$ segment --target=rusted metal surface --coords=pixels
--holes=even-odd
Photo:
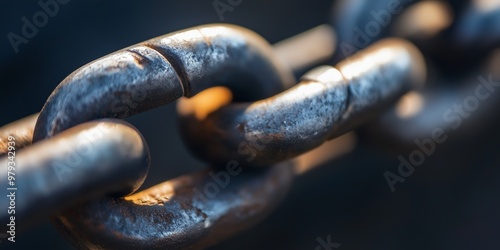
[[[414,46],[401,40],[385,40],[342,62],[334,68],[327,66],[318,68],[305,75],[297,86],[270,98],[253,103],[228,105],[202,119],[192,114],[183,114],[180,127],[186,143],[193,153],[202,159],[217,164],[224,164],[227,159],[233,159],[243,164],[255,166],[272,164],[299,155],[319,146],[325,141],[348,132],[361,123],[370,119],[410,89],[421,87],[425,77],[425,68],[422,56]],[[196,106],[194,110],[201,108]]]

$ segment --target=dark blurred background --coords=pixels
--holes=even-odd
[[[319,249],[318,238],[340,243],[340,249],[500,249],[500,174],[498,115],[492,112],[483,129],[462,131],[451,135],[446,144],[438,145],[436,154],[432,155],[403,183],[397,184],[396,192],[391,192],[383,176],[387,169],[395,173],[399,162],[396,157],[400,154],[406,157],[414,148],[405,148],[379,138],[375,139],[368,133],[359,133],[359,144],[353,152],[325,164],[297,178],[286,199],[269,218],[252,229],[215,246],[210,249]],[[20,44],[16,54],[7,37],[9,31],[20,35],[23,16],[31,18],[40,8],[36,1],[17,0],[0,3],[0,78],[0,126],[39,111],[52,91],[63,78],[82,65],[116,50],[156,36],[202,24],[221,22],[211,1],[194,0],[174,1],[121,1],[73,0],[61,6],[59,12],[26,44]],[[302,0],[283,1],[245,0],[233,11],[224,13],[224,22],[244,26],[258,33],[272,43],[327,22],[333,1],[329,0],[306,1]],[[178,134],[174,105],[169,105],[127,119],[140,130],[148,142],[151,151],[152,165],[145,187],[204,167],[204,164],[191,157],[184,147]],[[28,232],[17,236],[15,244],[0,243],[0,248],[11,247],[18,249],[67,249],[72,248],[47,221]]]

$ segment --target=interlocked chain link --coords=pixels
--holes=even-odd
[[[213,245],[255,224],[272,211],[286,194],[295,176],[293,158],[301,155],[376,118],[375,127],[401,143],[420,137],[425,128],[416,128],[411,124],[425,124],[434,128],[441,119],[429,119],[432,109],[451,101],[446,98],[426,102],[423,108],[409,119],[396,115],[394,104],[409,91],[415,91],[425,97],[438,93],[434,84],[424,88],[424,83],[445,78],[432,75],[427,81],[425,61],[432,61],[443,75],[449,73],[449,64],[458,59],[465,59],[467,70],[459,73],[460,79],[486,72],[491,72],[490,80],[498,79],[500,67],[499,59],[487,59],[500,44],[500,6],[481,8],[482,1],[430,2],[424,1],[403,1],[382,13],[371,13],[372,9],[383,9],[395,1],[383,0],[337,1],[333,9],[332,25],[336,33],[337,47],[333,61],[336,67],[320,66],[306,73],[296,86],[292,70],[299,63],[282,60],[285,56],[255,33],[238,26],[217,24],[200,26],[155,38],[121,50],[96,60],[78,69],[61,82],[50,96],[40,113],[0,128],[0,166],[7,166],[8,137],[15,136],[19,151],[17,161],[18,184],[23,190],[18,197],[18,214],[22,231],[26,230],[40,218],[49,214],[64,236],[79,248],[105,249],[114,248],[198,249]],[[174,101],[182,97],[193,97],[178,101],[181,133],[193,154],[215,167],[176,178],[137,193],[148,173],[150,161],[148,146],[140,132],[131,125],[115,118],[124,118]],[[446,11],[452,9],[457,17],[448,24],[430,26],[421,20],[427,4],[439,4],[439,16],[446,17]],[[380,31],[366,35],[357,31],[372,22],[371,17],[387,24],[378,26]],[[443,85],[450,93],[458,93],[469,86]],[[215,179],[221,182],[216,195],[207,194]],[[3,171],[0,175],[0,183],[6,187],[7,174]],[[79,172],[69,172],[68,163],[78,166]],[[7,220],[8,214],[2,210],[0,220]],[[0,205],[6,208],[8,200],[0,200]],[[407,13],[396,19],[395,13]],[[54,152],[51,148],[66,148]],[[216,86],[227,87],[217,91]]]

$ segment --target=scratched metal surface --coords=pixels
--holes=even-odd
[[[398,184],[396,192],[391,193],[382,175],[387,170],[396,171],[399,162],[397,155],[407,156],[414,148],[400,148],[389,150],[392,141],[373,140],[367,135],[361,134],[361,145],[352,153],[296,179],[284,201],[268,219],[254,228],[212,248],[219,249],[314,249],[319,245],[317,238],[327,239],[330,234],[332,240],[341,244],[339,249],[499,249],[500,209],[499,193],[500,161],[498,154],[498,115],[492,112],[486,121],[488,125],[480,130],[461,130],[449,135],[451,139],[436,148],[436,153],[430,157],[403,183]],[[0,126],[39,111],[51,91],[66,76],[78,67],[105,54],[152,37],[200,24],[218,22],[219,18],[210,1],[191,0],[173,3],[161,2],[142,4],[124,0],[119,6],[99,1],[72,1],[50,20],[27,45],[21,45],[19,53],[15,54],[5,36],[9,31],[20,31],[21,16],[30,16],[40,8],[30,1],[0,2],[1,51],[0,60],[1,97]],[[332,2],[323,0],[313,4],[305,1],[260,1],[245,1],[233,11],[225,14],[225,22],[246,26],[274,42],[328,21],[327,11]],[[150,147],[152,156],[152,169],[144,187],[151,186],[176,176],[201,169],[204,165],[188,155],[179,137],[175,118],[175,109],[172,104],[129,119],[144,135]],[[67,249],[71,247],[48,222],[19,237],[14,249]],[[6,248],[2,241],[0,248]]]

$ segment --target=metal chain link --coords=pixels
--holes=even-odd
[[[426,73],[423,57],[414,46],[404,41],[395,39],[381,41],[353,56],[341,62],[335,67],[325,66],[314,69],[303,76],[301,82],[292,88],[275,96],[254,103],[225,106],[200,121],[191,113],[183,114],[180,127],[185,141],[194,154],[210,163],[223,164],[229,159],[237,160],[240,164],[254,166],[267,165],[293,158],[317,147],[327,140],[340,136],[377,115],[408,91],[422,87]],[[252,155],[248,148],[253,144],[262,147],[258,155]],[[204,103],[194,104],[192,110],[198,110],[203,108]]]
[[[409,133],[405,130],[418,119],[429,119],[430,109],[440,105],[429,103],[409,120],[395,114],[394,110],[381,115],[409,90],[419,90],[425,81],[426,69],[422,55],[412,44],[398,39],[377,41],[385,37],[399,36],[415,43],[428,61],[453,63],[450,54],[479,47],[459,56],[472,59],[466,65],[477,65],[500,46],[498,25],[500,6],[482,12],[479,1],[453,2],[451,7],[457,16],[453,24],[433,28],[417,22],[413,30],[402,32],[396,28],[412,20],[409,14],[397,19],[395,15],[407,12],[422,15],[424,1],[403,1],[394,7],[389,0],[361,1],[336,1],[333,24],[338,40],[334,62],[340,62],[334,67],[326,66],[317,68],[304,75],[300,83],[288,90],[294,81],[290,62],[284,62],[267,42],[251,31],[233,25],[206,25],[169,34],[123,49],[88,64],[69,75],[54,91],[40,113],[0,128],[0,165],[7,166],[8,136],[16,136],[18,149],[24,147],[17,156],[18,185],[24,187],[18,197],[18,213],[26,230],[42,216],[49,214],[62,233],[79,248],[114,248],[198,249],[213,245],[255,224],[272,211],[286,194],[294,178],[294,162],[288,161],[379,116],[375,125],[400,142],[419,137],[423,129]],[[194,98],[180,101],[181,131],[188,146],[195,155],[212,164],[212,168],[176,178],[135,194],[131,194],[140,187],[149,169],[149,150],[139,131],[123,121],[103,118],[124,118],[174,101],[182,96]],[[362,34],[357,31],[372,19],[388,23],[376,33]],[[215,86],[228,87],[237,103],[227,105],[230,99],[214,92],[200,92]],[[490,64],[493,79],[498,79],[500,67],[497,59]],[[425,87],[421,95],[436,94],[434,88]],[[460,75],[478,75],[479,66]],[[7,175],[2,171],[0,184],[6,186]],[[427,36],[418,35],[435,28],[437,32]],[[0,220],[7,220],[9,214],[0,211]],[[369,11],[389,6],[385,13]],[[456,94],[462,87],[446,86]],[[364,35],[365,44],[356,44],[356,40]],[[8,200],[0,200],[0,206],[8,207]],[[444,65],[440,70],[444,76],[448,72]],[[450,99],[438,100],[448,105]],[[361,51],[351,57],[348,52]],[[431,80],[443,78],[431,75]]]
[[[381,42],[339,65],[339,71],[329,66],[316,69],[304,76],[304,82],[288,91],[261,102],[266,109],[262,110],[254,104],[255,111],[245,105],[237,105],[243,108],[246,117],[259,121],[281,123],[288,120],[294,125],[293,121],[303,121],[306,126],[297,128],[276,125],[256,125],[269,129],[271,133],[248,131],[251,126],[241,129],[232,121],[242,121],[229,114],[217,116],[227,120],[218,124],[228,124],[223,128],[214,128],[215,131],[224,131],[224,135],[214,134],[205,129],[200,132],[209,136],[194,139],[206,143],[212,149],[226,154],[218,155],[214,152],[207,154],[212,157],[209,162],[226,169],[215,172],[216,179],[228,183],[212,198],[209,184],[214,184],[209,172],[188,175],[153,187],[137,194],[121,199],[111,197],[93,201],[72,210],[55,219],[65,233],[83,248],[122,248],[130,244],[154,249],[193,247],[205,247],[250,226],[272,210],[287,191],[293,177],[290,166],[272,165],[319,146],[321,140],[333,138],[354,128],[361,116],[394,100],[413,86],[422,84],[424,67],[420,54],[410,45],[398,40],[389,40]],[[220,140],[225,137],[238,138],[231,135],[239,131],[263,135],[253,141],[264,144],[261,152],[250,161],[242,161],[247,155],[238,156],[237,149],[231,147],[220,149],[216,146],[230,144]],[[261,170],[244,170],[245,174],[239,175],[231,182],[226,181],[242,167],[243,163],[264,166]],[[299,131],[304,134],[301,141],[297,141]],[[245,137],[234,142],[238,144],[246,141]],[[320,128],[313,128],[314,119]],[[285,150],[296,144],[290,153]],[[281,108],[281,115],[277,115],[277,107]],[[304,118],[310,113],[309,122]],[[293,118],[293,114],[305,117]],[[319,108],[321,112],[315,112],[314,108]],[[195,127],[189,131],[199,131]],[[235,128],[236,132],[231,132],[230,128]],[[84,230],[71,230],[78,227]],[[320,134],[312,135],[317,130]]]
[[[229,25],[205,25],[155,38],[119,51],[99,59],[75,71],[60,84],[51,95],[40,113],[33,137],[34,142],[51,137],[59,132],[82,122],[105,117],[124,118],[173,101],[183,96],[190,97],[209,87],[216,86],[227,86],[237,98],[248,92],[254,92],[257,98],[263,98],[281,91],[284,87],[293,83],[294,78],[290,70],[282,65],[272,53],[272,49],[261,37],[246,29]]]
[[[400,103],[385,114],[372,127],[370,134],[380,139],[393,138],[394,143],[405,146],[413,145],[415,139],[427,138],[434,127],[450,130],[453,123],[444,123],[441,116],[456,103],[461,102],[465,93],[473,93],[476,87],[477,78],[481,76],[491,82],[500,80],[500,63],[495,55],[495,50],[500,48],[500,31],[497,24],[500,23],[500,6],[492,1],[465,0],[455,1],[395,1],[387,0],[369,1],[361,0],[356,4],[344,0],[336,2],[332,14],[333,19],[332,24],[337,33],[337,52],[334,58],[339,61],[351,52],[369,45],[383,37],[399,37],[409,40],[419,48],[433,68],[428,78],[426,88],[417,89],[404,97]],[[486,103],[487,107],[482,108],[483,113],[491,113],[499,100]],[[417,107],[411,114],[403,115],[399,111],[405,107]],[[468,121],[472,126],[482,124],[485,116]],[[369,33],[375,21],[380,29],[375,34]],[[436,19],[431,22],[427,21],[431,15]]]
[[[66,130],[49,140],[42,141],[17,152],[16,159],[17,173],[16,184],[20,189],[16,201],[17,206],[16,213],[18,217],[19,230],[23,230],[38,220],[42,216],[46,216],[47,211],[58,212],[75,205],[82,201],[99,198],[104,194],[127,195],[138,189],[142,184],[148,172],[150,159],[147,145],[139,132],[129,124],[121,120],[107,119],[84,123]],[[1,171],[2,184],[7,185],[7,171]],[[11,215],[6,211],[1,213],[0,219],[5,222]],[[2,157],[0,163],[3,167],[8,165],[8,157]],[[1,199],[0,206],[9,207],[9,200]],[[20,121],[21,124],[12,124],[22,128],[26,121]],[[27,120],[28,125],[32,125],[31,118]],[[9,135],[17,138],[15,133]],[[2,134],[7,133],[1,128]]]

